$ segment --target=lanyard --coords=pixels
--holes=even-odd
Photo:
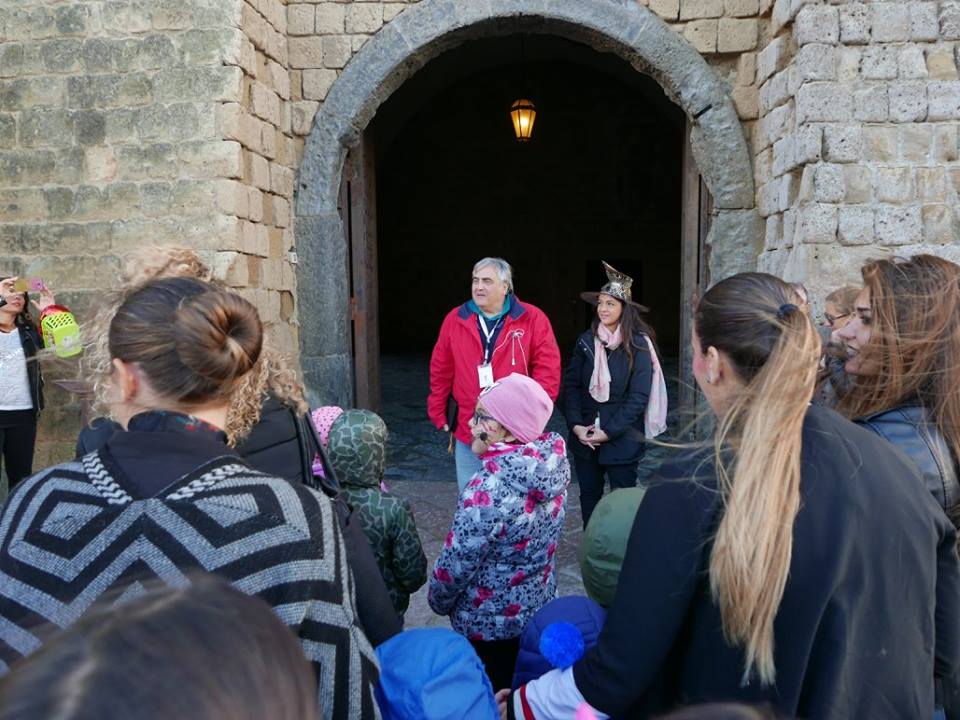
[[[489,364],[493,337],[496,333],[500,325],[503,321],[503,316],[494,324],[492,329],[488,329],[486,325],[486,321],[482,316],[478,314],[478,322],[480,329],[486,340],[483,344],[484,346],[484,354],[483,365]]]

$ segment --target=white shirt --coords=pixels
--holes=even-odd
[[[28,410],[33,408],[33,402],[31,396],[25,355],[22,346],[19,332],[16,328],[10,332],[0,331],[0,411]]]

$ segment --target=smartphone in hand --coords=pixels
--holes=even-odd
[[[45,287],[43,280],[39,277],[32,277],[28,278],[18,278],[14,284],[14,292],[42,292]]]

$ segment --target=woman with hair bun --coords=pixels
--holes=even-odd
[[[706,292],[695,310],[692,338],[693,373],[717,419],[713,447],[683,456],[663,466],[640,505],[631,534],[616,595],[597,645],[568,670],[554,670],[511,694],[499,693],[503,711],[524,719],[570,718],[584,701],[597,710],[597,717],[645,718],[683,705],[721,701],[771,705],[780,715],[821,720],[931,718],[934,712],[933,674],[945,675],[960,666],[960,578],[954,529],[928,493],[916,468],[878,437],[825,408],[811,405],[820,350],[818,335],[794,288],[769,274],[747,273],[725,279]]]
[[[243,592],[263,598],[298,637],[318,676],[318,704],[323,718],[379,718],[373,695],[378,673],[375,655],[357,620],[352,580],[337,519],[329,498],[304,486],[255,471],[226,444],[225,426],[232,392],[256,363],[262,348],[262,328],[256,309],[245,299],[196,279],[170,278],[150,282],[128,294],[110,322],[108,340],[112,369],[110,392],[114,414],[127,432],[116,432],[101,448],[77,461],[50,468],[21,483],[11,494],[0,518],[0,671],[41,645],[36,626],[46,622],[62,628],[74,622],[98,597],[117,589],[155,579],[170,585],[189,583],[187,572],[200,570],[219,575]]]

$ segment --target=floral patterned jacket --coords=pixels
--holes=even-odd
[[[431,608],[438,614],[449,615],[453,629],[473,640],[501,640],[519,636],[532,615],[556,596],[557,583],[555,554],[565,515],[566,490],[571,476],[565,443],[558,434],[550,432],[525,445],[497,443],[481,456],[482,466],[462,492],[451,530],[436,562],[430,582],[428,598]]]

